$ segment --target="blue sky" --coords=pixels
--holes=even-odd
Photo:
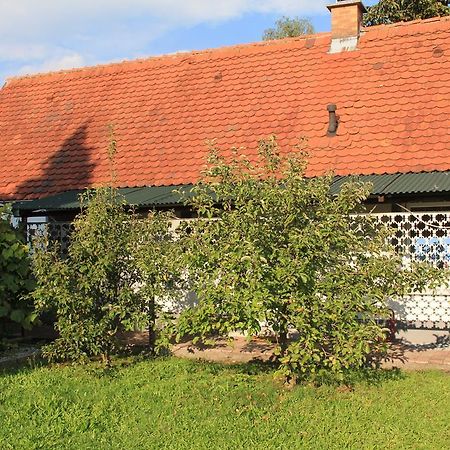
[[[330,17],[326,5],[335,0],[0,0],[0,86],[8,76],[22,75],[70,68],[176,52],[193,50],[258,41],[265,29],[273,25],[278,18],[284,15],[306,17],[312,21],[317,31],[325,31],[330,29]],[[367,0],[365,4],[370,5],[376,2]]]

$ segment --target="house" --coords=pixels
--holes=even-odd
[[[450,260],[450,45],[450,18],[440,18],[362,29],[362,1],[343,0],[329,6],[332,22],[331,32],[295,38],[151,58],[66,71],[10,79],[0,91],[0,201],[16,202],[17,214],[32,227],[43,218],[51,220],[60,236],[78,209],[78,194],[87,187],[107,183],[111,178],[111,165],[106,151],[112,126],[118,146],[115,162],[115,182],[130,202],[141,208],[174,208],[180,219],[188,214],[173,193],[174,186],[192,185],[198,178],[208,152],[205,141],[214,139],[221,148],[244,146],[249,155],[255,152],[258,139],[275,133],[282,148],[288,149],[302,138],[307,139],[310,158],[307,176],[317,176],[334,170],[336,188],[351,174],[373,183],[372,195],[367,203],[368,210],[380,214],[379,219],[397,228],[396,245],[414,258],[428,260],[447,266]],[[411,327],[450,328],[450,298],[445,291],[441,296],[424,296],[413,301],[414,311],[397,308],[398,315]]]

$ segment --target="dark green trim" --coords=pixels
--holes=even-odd
[[[357,180],[373,184],[371,194],[375,196],[386,196],[435,194],[450,193],[450,171],[445,172],[439,172],[369,175],[358,176]],[[193,185],[179,185],[172,186],[125,188],[118,189],[128,204],[140,208],[158,208],[183,206],[183,197],[175,191],[182,190],[188,195]],[[13,206],[16,215],[23,215],[27,213],[43,213],[59,211],[71,211],[78,210],[80,206],[79,199],[82,190],[73,190],[37,200],[17,202]],[[353,177],[343,176],[337,176],[332,183],[331,192],[335,194],[340,191],[341,185]]]
[[[141,208],[150,207],[165,207],[178,206],[183,204],[183,197],[176,191],[182,191],[188,196],[191,188],[191,185],[180,185],[176,186],[149,187],[133,188],[120,188],[119,192],[124,198],[127,204]],[[86,191],[80,190],[73,190],[36,200],[16,202],[13,206],[16,215],[20,215],[31,212],[35,213],[42,212],[67,211],[78,210],[80,206],[79,196]]]
[[[450,192],[450,171],[445,172],[431,172],[415,173],[393,174],[371,175],[361,175],[356,178],[363,182],[373,184],[371,194],[377,196],[385,195],[390,196],[420,194],[441,194]],[[345,183],[351,177],[345,176],[343,177],[337,177],[333,183],[332,188],[332,193],[337,193],[344,182]]]

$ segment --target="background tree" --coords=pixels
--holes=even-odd
[[[118,332],[140,330],[150,327],[151,344],[154,345],[154,332],[157,310],[155,303],[158,296],[166,293],[165,282],[167,275],[164,262],[166,239],[169,235],[169,217],[164,214],[151,214],[147,217],[140,217],[132,212],[126,210],[124,201],[115,188],[102,188],[87,194],[84,198],[82,210],[75,220],[67,257],[61,257],[58,247],[52,247],[50,243],[35,246],[34,271],[37,281],[37,288],[33,294],[38,312],[55,311],[57,320],[56,327],[60,337],[42,351],[49,360],[84,360],[93,356],[101,356],[108,362],[110,354],[121,347],[117,338]]]
[[[365,26],[371,26],[375,25],[396,23],[397,22],[431,18],[433,17],[450,15],[449,0],[380,0],[378,4],[367,8],[368,10],[364,17],[364,22]]]
[[[21,233],[11,226],[11,211],[6,207],[0,207],[0,320],[5,318],[16,322],[24,327],[29,328],[35,319],[35,315],[33,311],[30,302],[26,298],[29,293],[34,287],[34,282],[32,278],[28,248]]]
[[[387,299],[418,290],[440,276],[438,271],[417,263],[402,269],[402,260],[388,243],[386,230],[380,228],[367,215],[353,216],[361,207],[361,203],[370,193],[369,187],[357,181],[345,184],[337,195],[330,195],[331,177],[305,179],[305,160],[303,154],[281,158],[275,137],[259,142],[259,159],[252,163],[236,151],[232,160],[226,159],[216,147],[212,149],[209,168],[196,188],[192,205],[200,218],[189,223],[182,239],[192,288],[198,294],[198,306],[185,312],[179,320],[179,335],[196,335],[201,341],[217,334],[222,336],[238,330],[252,336],[259,334],[264,326],[272,330],[278,343],[277,354],[279,373],[288,380],[313,379],[329,374],[342,378],[348,371],[365,365],[371,353],[385,349],[385,332],[376,320],[387,314]]]
[[[281,39],[291,37],[297,37],[297,36],[313,34],[315,30],[310,20],[302,18],[294,17],[296,18],[282,17],[281,19],[277,20],[274,28],[270,28],[265,30],[262,38],[265,41],[270,40]]]

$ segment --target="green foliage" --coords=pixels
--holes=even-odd
[[[0,210],[0,320],[4,318],[14,321],[27,328],[30,328],[36,317],[26,299],[27,294],[33,289],[34,283],[31,275],[30,264],[28,249],[21,234],[11,226],[11,219],[10,210],[3,206]]]
[[[37,288],[33,295],[39,312],[50,311],[56,312],[57,321],[56,326],[60,336],[56,341],[44,349],[44,355],[51,360],[84,360],[93,356],[101,356],[107,361],[110,354],[120,346],[117,337],[118,332],[140,330],[149,326],[154,329],[156,311],[155,298],[163,288],[164,279],[167,275],[163,261],[166,254],[164,249],[169,226],[168,215],[151,213],[145,218],[126,210],[123,200],[114,188],[101,188],[87,194],[82,201],[87,204],[75,220],[67,257],[61,257],[59,248],[47,242],[36,246],[34,258],[34,270],[37,281]]]
[[[262,38],[264,41],[280,39],[305,35],[313,34],[315,30],[310,20],[296,17],[295,18],[283,17],[281,19],[277,20],[274,28],[270,28],[265,30]]]
[[[201,217],[189,223],[183,238],[189,276],[199,301],[198,306],[184,313],[179,322],[179,335],[196,334],[204,339],[213,334],[223,335],[239,330],[249,335],[256,335],[261,332],[263,324],[274,332],[278,342],[279,374],[288,380],[303,379],[319,379],[330,373],[341,379],[349,370],[365,366],[370,355],[385,348],[385,333],[376,320],[387,315],[386,300],[406,292],[420,290],[428,283],[441,277],[440,272],[429,267],[414,263],[408,268],[401,269],[402,260],[388,243],[388,234],[366,215],[353,216],[369,193],[369,187],[357,181],[345,184],[337,196],[330,195],[331,176],[305,179],[305,155],[301,153],[281,158],[275,137],[259,142],[259,159],[252,163],[236,151],[230,162],[213,147],[205,177],[195,188],[196,195],[191,204]],[[288,340],[289,332],[294,332],[294,341]]]
[[[369,26],[394,23],[403,21],[407,21],[430,18],[438,16],[445,16],[450,15],[450,9],[448,0],[380,0],[378,4],[367,8],[368,10],[364,17],[364,22],[365,26]]]
[[[151,360],[115,368],[104,373],[93,369],[92,365],[85,367],[56,366],[38,368],[0,375],[0,447],[4,450],[32,449],[53,450],[124,450],[150,449],[173,450],[284,450],[288,449],[319,450],[416,449],[437,450],[448,449],[450,413],[450,375],[438,372],[420,372],[394,376],[387,372],[385,381],[379,385],[357,383],[352,390],[325,386],[318,388],[301,386],[289,391],[273,383],[272,374],[259,372],[252,365],[234,366],[202,363],[172,358]]]

